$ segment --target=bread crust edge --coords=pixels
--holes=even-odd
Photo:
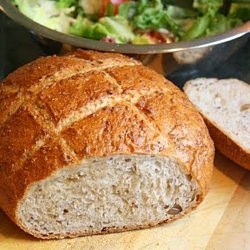
[[[205,122],[208,127],[210,135],[212,138],[214,142],[215,146],[220,152],[231,160],[247,170],[250,170],[250,153],[246,151],[239,145],[224,133],[215,125],[207,118],[204,115],[204,118]]]

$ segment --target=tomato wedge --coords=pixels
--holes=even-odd
[[[108,7],[108,6],[110,3],[114,5],[114,10],[116,15],[118,13],[118,9],[119,5],[123,3],[124,2],[129,1],[127,0],[102,0],[102,6],[100,10],[100,14],[99,12],[100,17],[104,16]]]

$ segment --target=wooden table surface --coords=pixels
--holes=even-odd
[[[215,161],[215,167],[211,187],[209,192],[204,201],[196,210],[175,222],[149,229],[115,234],[87,237],[81,237],[73,239],[42,241],[34,238],[26,234],[13,224],[1,210],[0,213],[0,250],[77,250],[87,249],[94,250],[112,250],[139,249],[143,250],[172,249],[177,250],[188,249],[193,250],[200,249],[231,250],[229,249],[241,250],[250,249],[250,172],[241,168],[224,157],[217,153]]]

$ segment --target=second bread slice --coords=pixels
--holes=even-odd
[[[208,126],[212,139],[213,139],[218,150],[232,160],[243,167],[250,169],[250,85],[237,79],[224,79],[220,80],[213,78],[208,79],[206,78],[200,78],[188,81],[183,88],[189,98],[202,114],[204,117]]]

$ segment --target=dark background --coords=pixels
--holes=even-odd
[[[239,39],[214,47],[211,53],[203,59],[194,65],[183,66],[179,66],[178,69],[165,75],[171,80],[181,87],[184,83],[186,81],[192,78],[201,77],[215,77],[222,78],[235,77],[250,83],[250,34]],[[11,20],[4,14],[0,12],[0,79],[4,78],[6,75],[20,66],[31,61],[40,56],[58,53],[61,49],[61,45],[57,43],[48,43],[38,40],[36,36],[23,27],[18,25]],[[167,57],[162,61],[166,60]]]

